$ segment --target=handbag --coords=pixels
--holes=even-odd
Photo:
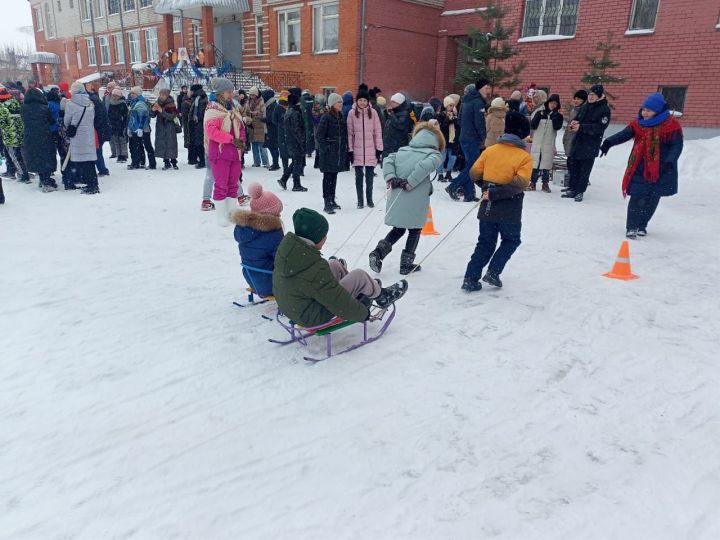
[[[66,131],[66,136],[69,138],[74,138],[77,134],[77,130],[82,121],[84,117],[84,115],[88,107],[84,107],[79,121],[77,125],[72,125],[67,126]]]
[[[178,117],[175,117],[173,121],[175,128],[176,135],[182,133],[183,129],[182,130],[182,125]]]

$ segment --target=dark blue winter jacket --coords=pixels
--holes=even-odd
[[[48,100],[48,106],[52,115],[54,122],[50,127],[49,131],[56,134],[59,130],[59,125],[58,121],[60,114],[60,102],[52,101]]]
[[[471,143],[476,144],[480,147],[484,146],[486,135],[485,110],[487,105],[485,101],[479,93],[477,89],[473,88],[464,96],[462,103],[462,107],[460,111],[460,142],[466,144]]]
[[[236,225],[234,233],[235,240],[238,242],[241,261],[244,265],[266,270],[273,270],[276,251],[284,236],[281,218],[273,215],[243,210],[236,210],[232,216],[232,220]],[[244,268],[243,273],[247,282],[259,296],[264,297],[272,294],[272,275],[248,270]]]
[[[342,96],[343,103],[342,112],[343,117],[347,120],[347,117],[353,105],[353,95],[351,91],[346,91]]]

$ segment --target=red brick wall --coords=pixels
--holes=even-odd
[[[567,102],[571,96],[571,88],[581,88],[580,79],[587,67],[586,55],[594,55],[596,42],[605,38],[608,30],[613,31],[616,43],[623,47],[612,57],[621,64],[615,73],[627,79],[624,84],[608,87],[619,98],[615,101],[614,122],[623,123],[631,119],[637,112],[645,96],[662,85],[688,86],[683,119],[683,124],[689,126],[720,127],[720,109],[706,106],[713,101],[720,82],[720,33],[715,27],[718,22],[719,9],[716,0],[696,0],[689,9],[686,0],[661,0],[655,31],[652,35],[625,36],[632,2],[628,0],[607,0],[600,2],[581,0],[575,39],[518,44],[528,65],[521,75],[524,85],[532,82],[549,87]],[[478,25],[479,17],[475,15],[441,17],[441,28],[446,29],[449,36],[465,35],[469,26]],[[505,23],[516,27],[516,39],[520,37],[523,18],[524,1],[506,2],[511,8]],[[445,10],[474,7],[468,0],[447,0]],[[454,75],[454,67],[448,54],[448,65],[439,72],[444,76]],[[442,82],[436,81],[436,90]]]

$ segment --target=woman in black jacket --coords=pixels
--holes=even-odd
[[[336,209],[340,209],[335,200],[336,192],[337,176],[339,172],[348,171],[350,167],[348,149],[348,134],[346,121],[342,114],[343,99],[339,94],[333,93],[328,98],[328,111],[322,115],[317,128],[316,141],[318,146],[319,164],[320,169],[323,174],[323,187],[324,211],[329,214],[334,214]]]
[[[303,171],[306,145],[304,123],[299,96],[295,93],[290,93],[288,97],[288,103],[289,105],[284,117],[285,141],[287,152],[292,162],[291,171],[292,169],[293,186],[292,191],[304,192],[308,189],[301,185],[300,177]],[[278,182],[283,189],[287,189],[287,180],[282,181],[282,179]]]
[[[117,156],[117,163],[123,163],[127,162],[128,152],[128,143],[127,134],[129,110],[121,89],[115,88],[110,96],[108,110],[108,116],[111,128],[111,145],[112,153]]]
[[[51,174],[57,169],[56,144],[49,127],[55,123],[46,98],[42,91],[36,88],[31,88],[25,96],[24,102],[21,108],[21,115],[24,126],[24,150],[26,163],[28,171],[38,173],[40,187],[45,193],[57,190],[57,185]]]

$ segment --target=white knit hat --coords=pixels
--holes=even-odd
[[[406,100],[405,96],[401,93],[396,93],[391,96],[391,101],[400,104],[404,103]]]
[[[142,87],[138,86],[135,86],[131,88],[130,93],[134,94],[138,96],[142,95],[143,91],[142,92]]]
[[[337,103],[342,103],[342,96],[336,93],[332,93],[328,96],[327,103],[328,108],[332,107]]]
[[[493,99],[491,103],[491,107],[496,108],[504,108],[506,105],[505,100],[501,97],[497,97]]]
[[[253,86],[249,89],[248,94],[248,95],[253,96],[257,96],[259,95],[259,91],[257,87],[255,86]]]

